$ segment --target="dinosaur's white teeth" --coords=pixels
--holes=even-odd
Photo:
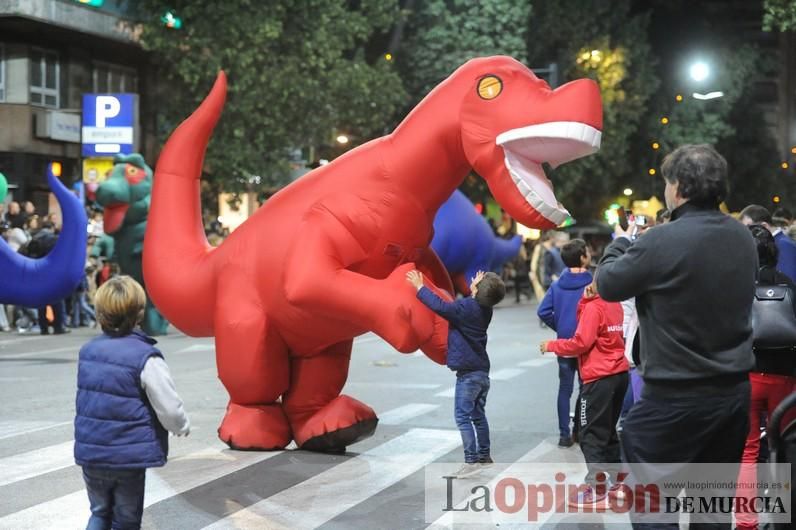
[[[601,132],[588,125],[575,122],[550,122],[506,131],[497,137],[496,143],[504,148],[505,164],[514,183],[530,205],[542,215],[556,225],[563,223],[570,214],[556,199],[552,184],[545,174],[541,162],[547,162],[554,167],[596,152],[599,148],[601,140]]]

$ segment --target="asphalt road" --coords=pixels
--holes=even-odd
[[[453,420],[453,373],[418,354],[402,355],[372,334],[356,339],[349,378],[344,392],[370,404],[382,419],[374,436],[348,448],[345,455],[328,455],[292,450],[268,453],[231,451],[215,437],[227,403],[226,392],[217,378],[212,338],[189,338],[174,330],[159,341],[194,427],[189,438],[171,438],[170,461],[164,468],[148,471],[144,528],[170,529],[285,528],[349,529],[450,527],[465,528],[514,526],[500,523],[463,526],[450,519],[451,513],[424,513],[427,465],[463,462],[461,442]],[[83,528],[88,518],[88,504],[79,468],[73,464],[72,449],[77,349],[97,331],[84,328],[67,336],[24,336],[0,333],[0,471],[0,529]],[[553,335],[539,326],[534,305],[505,303],[495,311],[488,347],[492,362],[492,385],[487,404],[495,466],[492,473],[523,462],[568,462],[581,467],[582,457],[577,445],[569,449],[558,449],[555,404],[557,370],[554,358],[539,356],[538,342]],[[566,516],[546,516],[529,527],[571,527]]]

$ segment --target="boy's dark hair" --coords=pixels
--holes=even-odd
[[[787,208],[783,207],[779,207],[772,213],[772,217],[777,217],[785,219],[789,221],[793,219],[793,215],[791,211]]]
[[[665,157],[661,167],[663,178],[671,184],[678,183],[678,191],[680,196],[687,199],[692,203],[704,206],[718,206],[724,199],[727,193],[727,162],[712,146],[705,144],[697,145],[683,145]]]
[[[753,204],[747,206],[740,212],[739,219],[742,219],[747,216],[754,224],[766,223],[770,225],[772,224],[772,216],[768,209],[759,205]]]
[[[670,219],[671,215],[671,214],[667,208],[661,208],[656,214],[656,224],[662,224]]]
[[[477,290],[475,298],[480,305],[488,307],[492,307],[498,304],[505,296],[505,285],[499,276],[492,272],[486,272],[482,280],[477,285]]]
[[[758,224],[753,224],[748,227],[754,237],[758,254],[760,266],[776,267],[778,258],[778,249],[774,239],[769,230],[762,225]]]
[[[567,267],[572,268],[581,267],[581,257],[586,256],[587,250],[587,245],[585,241],[581,239],[573,239],[562,247],[560,252],[562,260]]]

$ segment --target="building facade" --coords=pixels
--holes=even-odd
[[[51,162],[60,162],[62,180],[69,186],[81,179],[81,110],[83,93],[131,93],[139,95],[139,109],[137,129],[138,149],[150,158],[157,148],[154,139],[155,118],[150,99],[144,96],[153,82],[147,68],[148,57],[139,44],[135,25],[126,15],[127,1],[94,2],[101,7],[92,7],[75,0],[0,0],[0,170],[9,181],[9,200],[31,200],[40,212],[47,212],[50,194],[46,178]]]

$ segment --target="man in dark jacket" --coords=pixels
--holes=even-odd
[[[423,285],[422,275],[417,271],[409,271],[406,278],[417,290],[417,298],[435,312],[447,320],[449,324],[447,362],[448,367],[456,372],[457,380],[454,399],[455,407],[455,419],[463,441],[465,463],[455,476],[461,478],[477,473],[482,465],[491,465],[489,428],[485,413],[486,398],[490,387],[489,371],[490,363],[486,348],[487,342],[487,329],[491,321],[494,306],[505,297],[505,285],[496,273],[479,271],[470,284],[471,296],[451,302],[445,301]]]
[[[739,463],[747,432],[750,389],[747,375],[753,366],[751,316],[758,259],[753,240],[746,227],[717,209],[727,191],[727,167],[725,159],[708,145],[685,145],[666,156],[662,165],[667,209],[671,211],[671,222],[652,228],[634,243],[631,234],[617,227],[615,240],[606,250],[596,275],[599,294],[608,301],[622,301],[635,296],[640,325],[640,371],[645,383],[642,398],[626,417],[621,438],[625,457],[638,481],[658,482],[683,470],[692,462]],[[668,467],[634,465],[660,462],[679,463]],[[656,524],[650,527],[661,528],[666,525]]]
[[[35,234],[31,240],[27,245],[24,254],[29,257],[37,259],[45,257],[55,247],[58,237],[52,226],[45,226]],[[62,299],[53,302],[49,304],[52,308],[53,312],[53,334],[59,334],[70,333],[70,331],[66,326],[66,301]],[[47,305],[37,308],[40,331],[42,335],[49,335],[49,322],[47,318]]]

